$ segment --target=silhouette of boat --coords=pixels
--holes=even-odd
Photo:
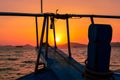
[[[37,45],[36,50],[38,54],[35,66],[35,72],[32,73],[24,76],[16,80],[120,80],[120,73],[113,72],[109,70],[109,64],[110,46],[112,31],[110,26],[108,25],[100,25],[94,23],[94,18],[111,18],[120,19],[120,16],[101,15],[94,15],[68,14],[63,14],[45,13],[38,14],[22,13],[3,12],[0,12],[0,16],[22,16],[35,17],[36,27],[36,41]],[[88,58],[86,61],[86,65],[82,65],[72,58],[70,43],[69,32],[69,18],[73,18],[72,17],[86,18],[86,17],[91,19],[91,24],[89,28],[89,39],[90,43],[88,44]],[[67,55],[63,52],[57,48],[56,41],[56,34],[55,28],[54,19],[61,19],[66,20],[67,33],[68,45],[68,55]],[[48,43],[48,38],[49,20],[51,20],[51,29],[53,29],[54,39],[54,47],[51,47]],[[37,19],[38,17],[42,17],[44,18],[43,23],[41,34],[41,38],[39,42],[38,40],[38,23]],[[45,34],[45,28],[46,30],[46,41],[47,42],[43,43],[43,38]],[[107,55],[102,54],[99,56],[98,52],[107,53]],[[102,28],[98,26],[105,26],[105,28],[101,29]],[[102,61],[104,60],[103,56],[105,56],[106,61]],[[103,37],[104,36],[102,40],[101,38],[101,33]],[[89,54],[92,54],[92,56],[90,55]],[[104,35],[102,34],[105,33]],[[99,59],[101,60],[96,60]],[[100,45],[99,43],[100,41]],[[107,46],[108,48],[106,48]],[[107,51],[105,50],[107,49]],[[102,59],[101,57],[102,55]],[[106,62],[107,61],[109,62]],[[107,64],[104,64],[105,63]]]

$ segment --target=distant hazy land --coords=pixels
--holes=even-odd
[[[112,42],[111,45],[113,47],[120,47],[120,42]]]
[[[71,41],[70,46],[75,48],[80,47],[87,47],[87,45],[85,44],[83,44],[72,42]],[[68,46],[67,42],[66,44],[63,44],[57,46],[60,48],[67,48]]]
[[[23,48],[31,48],[35,47],[29,44],[25,44],[27,45],[14,45],[16,46],[10,45],[3,45],[1,46],[0,44],[0,47],[10,47]]]
[[[7,45],[1,46],[0,44],[0,47],[14,47],[23,48],[21,47],[27,48],[31,48],[36,47],[29,44],[25,44],[27,45],[14,45],[16,46],[11,45]],[[82,44],[74,42],[72,42],[71,41],[70,46],[75,48],[80,47],[87,47],[87,44]],[[120,42],[112,42],[111,45],[113,47],[120,47]],[[58,47],[63,48],[67,48],[68,44],[67,43],[65,44],[57,45]]]
[[[77,43],[72,42],[70,45],[70,46],[75,48],[80,47],[87,47],[87,44],[83,44]],[[120,47],[120,42],[112,42],[111,45],[113,47]],[[68,46],[67,42],[66,44],[58,45],[58,47],[62,48],[66,48]]]

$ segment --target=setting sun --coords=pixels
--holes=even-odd
[[[60,42],[60,38],[58,37],[56,37],[56,41],[57,43]]]

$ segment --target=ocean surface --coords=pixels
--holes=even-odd
[[[7,46],[9,47],[5,46],[7,47],[0,47],[0,80],[15,80],[23,76],[31,73],[34,72],[35,63],[36,59],[36,54],[37,54],[34,47],[19,47]],[[110,67],[110,70],[117,71],[115,72],[120,72],[120,47],[112,47]],[[74,59],[83,64],[84,64],[84,62],[87,56],[87,48],[85,47],[81,47],[79,48],[72,48],[72,55],[74,58]],[[67,54],[67,49],[63,49],[65,48],[61,49],[63,51]]]

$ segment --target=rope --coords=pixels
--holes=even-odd
[[[109,71],[111,72],[98,72],[92,71],[86,68],[86,70],[83,74],[86,79],[89,80],[115,80],[113,76],[113,72]]]

